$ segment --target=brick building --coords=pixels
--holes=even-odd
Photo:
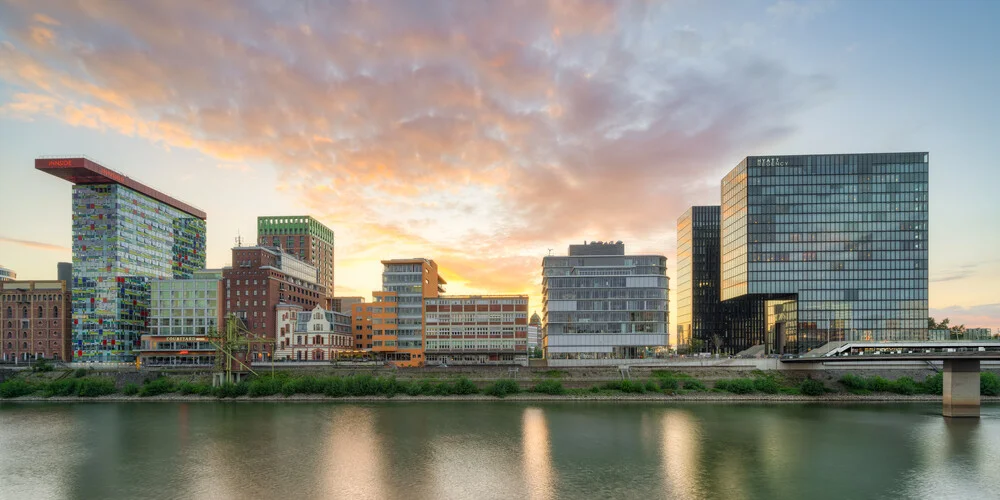
[[[54,280],[49,281],[9,281],[0,283],[0,341],[0,359],[6,362],[23,361],[41,358],[69,361],[71,357],[71,324],[72,308],[71,295],[65,282]]]
[[[314,267],[301,260],[276,248],[254,247],[238,247],[232,249],[232,266],[223,269],[224,295],[222,318],[232,313],[241,318],[252,333],[270,339],[275,339],[277,314],[275,307],[281,304],[299,305],[305,310],[311,310],[319,305],[328,307],[327,290],[315,282],[316,271]],[[266,361],[271,359],[272,348],[266,345],[261,352],[257,352],[257,359]]]

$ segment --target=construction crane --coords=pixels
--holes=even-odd
[[[224,383],[236,383],[241,379],[243,373],[248,372],[258,375],[251,367],[253,355],[253,346],[275,344],[275,340],[261,337],[247,329],[243,321],[234,314],[230,314],[225,320],[224,331],[220,334],[216,328],[210,332],[209,340],[216,349],[215,363],[216,371],[213,377],[213,385],[220,385]],[[271,367],[273,375],[274,364],[272,359]]]

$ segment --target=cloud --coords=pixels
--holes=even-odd
[[[790,20],[807,21],[832,9],[836,4],[836,0],[779,0],[767,8],[768,14],[780,20]]]
[[[930,282],[943,282],[961,280],[973,276],[981,266],[988,265],[1000,262],[1000,259],[992,258],[985,260],[958,265],[953,268],[945,270],[936,274],[930,278]]]
[[[22,246],[33,249],[51,251],[68,252],[71,248],[42,242],[9,238],[0,236],[0,243],[5,243]]]
[[[951,325],[959,325],[964,324],[967,328],[974,327],[983,327],[994,328],[995,334],[1000,327],[1000,303],[995,303],[991,304],[984,304],[972,306],[961,306],[955,305],[942,308],[934,308],[930,309],[930,315],[940,321],[949,317]]]
[[[749,48],[730,42],[727,33],[711,39],[694,28],[653,29],[671,19],[666,6],[646,1],[409,2],[397,1],[306,3],[278,10],[257,2],[221,1],[195,6],[185,2],[23,2],[0,8],[0,80],[19,90],[14,102],[0,108],[0,114],[20,119],[53,118],[74,125],[139,137],[163,146],[195,149],[225,165],[270,164],[278,168],[279,188],[297,193],[309,210],[337,229],[340,241],[364,254],[423,250],[471,287],[513,290],[522,279],[535,284],[543,249],[592,238],[647,242],[629,250],[663,253],[672,245],[675,216],[692,203],[717,202],[719,177],[740,159],[791,133],[794,113],[822,100],[834,83],[828,76],[799,73]],[[58,24],[57,36],[38,35]],[[500,251],[499,259],[480,258]]]

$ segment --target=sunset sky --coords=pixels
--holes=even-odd
[[[379,259],[420,256],[437,260],[452,293],[530,293],[533,310],[541,311],[540,259],[583,240],[624,240],[627,252],[665,254],[674,280],[676,218],[691,204],[718,204],[720,177],[747,155],[905,151],[930,151],[930,314],[968,325],[1000,328],[1000,164],[1000,1],[705,1],[380,1],[360,2],[0,0],[0,263],[25,279],[55,279],[56,262],[70,260],[70,183],[32,169],[37,155],[85,155],[208,212],[208,265],[226,266],[237,234],[253,241],[256,215],[313,215],[336,231],[336,294],[367,296],[381,287]]]

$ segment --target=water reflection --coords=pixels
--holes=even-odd
[[[524,464],[524,471],[527,482],[529,500],[547,500],[552,499],[554,494],[553,483],[553,477],[548,430],[543,409],[535,407],[529,407],[524,410],[522,421],[522,436]]]
[[[704,494],[699,481],[699,429],[698,424],[687,411],[675,410],[669,410],[664,412],[661,421],[662,428],[661,449],[664,478],[664,482],[670,498],[685,499],[703,498]]]
[[[375,499],[386,498],[386,492],[383,486],[386,482],[386,469],[382,455],[385,445],[376,427],[376,412],[370,408],[346,407],[336,412],[327,429],[327,436],[323,449],[325,458],[320,473],[324,480],[326,492],[336,492],[338,496],[355,499]]]
[[[610,404],[604,403],[506,403],[392,402],[364,405],[319,403],[91,404],[0,404],[0,498],[58,498],[201,499],[234,498],[460,499],[519,498],[543,500],[586,498],[769,498],[990,498],[1000,489],[1000,407],[984,407],[982,421],[945,421],[938,415],[938,405],[820,406]]]

